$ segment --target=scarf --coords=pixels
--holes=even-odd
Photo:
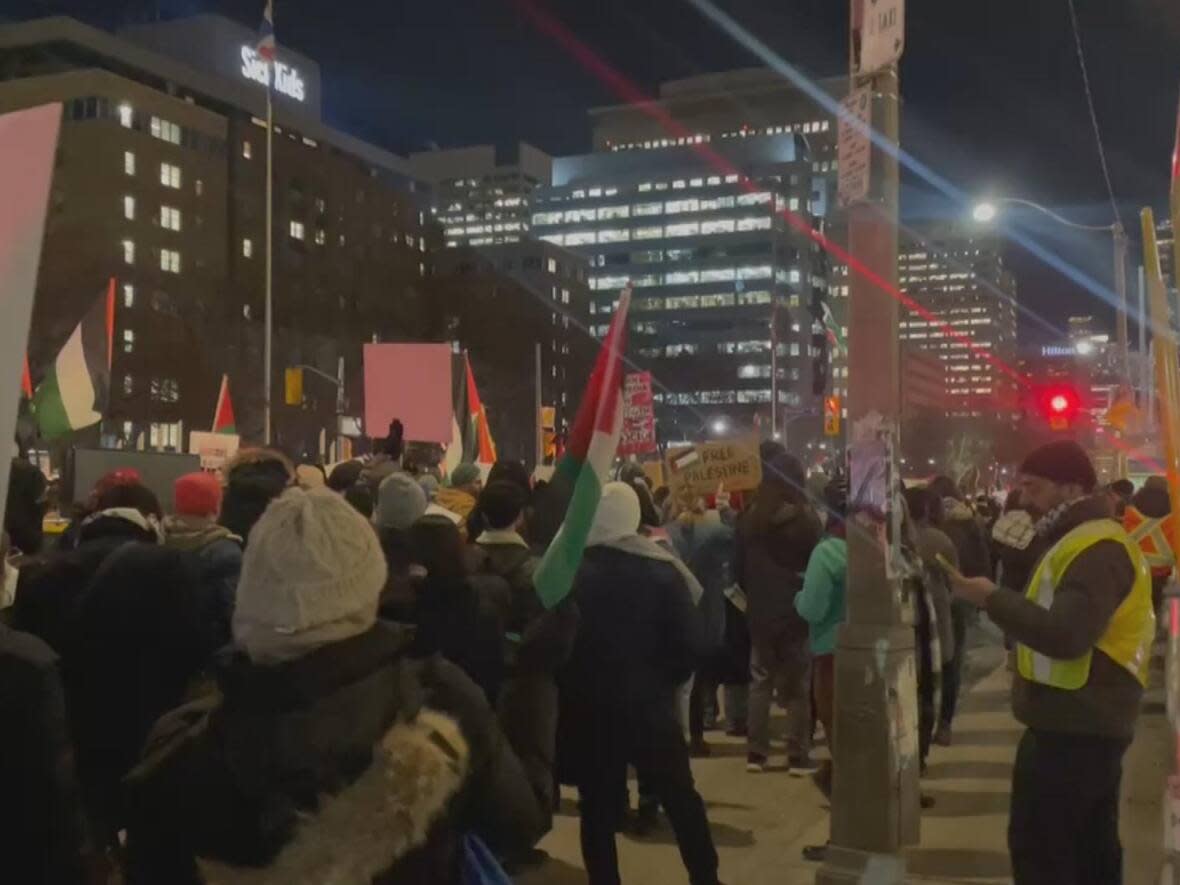
[[[1043,537],[1048,535],[1067,510],[1083,498],[1079,497],[1061,503],[1049,511],[1037,521],[1035,528],[1037,534]]]
[[[650,539],[636,534],[631,534],[605,541],[595,545],[614,549],[631,555],[671,564],[675,567],[685,583],[695,606],[699,603],[705,592],[699,581],[682,560]]]

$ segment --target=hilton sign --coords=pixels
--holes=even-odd
[[[274,75],[274,91],[300,102],[305,100],[305,83],[297,70],[277,60],[273,63]],[[271,66],[252,46],[241,46],[242,65],[240,71],[242,76],[266,86],[269,82]]]

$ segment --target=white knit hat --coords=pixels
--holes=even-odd
[[[251,531],[238,584],[232,626],[234,640],[256,662],[271,663],[295,659],[323,645],[363,633],[375,624],[379,596],[388,576],[386,562],[373,528],[343,497],[325,488],[308,490],[292,488],[273,501]]]
[[[602,495],[588,539],[588,545],[592,546],[604,544],[628,536],[636,534],[641,522],[641,507],[637,493],[630,484],[622,482],[610,482],[604,486]]]

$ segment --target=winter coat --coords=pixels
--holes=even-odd
[[[417,657],[426,657],[437,653],[458,666],[483,689],[489,704],[495,705],[505,673],[504,628],[510,606],[510,592],[504,580],[495,576],[481,575],[457,578],[427,576],[412,580],[413,606],[412,622],[416,627],[412,653]]]
[[[6,881],[78,885],[87,881],[82,857],[86,849],[79,791],[75,777],[58,656],[41,639],[0,626],[0,744],[0,821],[0,849]]]
[[[991,556],[983,521],[979,519],[969,506],[953,498],[943,498],[944,507],[943,520],[937,527],[946,534],[954,544],[959,556],[959,569],[966,577],[991,576]]]
[[[837,630],[846,618],[845,596],[847,581],[847,545],[843,538],[830,536],[821,541],[811,554],[801,590],[795,597],[794,604],[798,614],[809,623],[809,639],[811,651],[814,656],[834,654]]]
[[[119,782],[135,762],[155,720],[187,699],[189,689],[208,661],[203,597],[183,554],[154,544],[133,543],[122,546],[108,556],[78,600],[63,662],[66,692],[79,773],[87,809],[98,838],[109,838],[121,826],[123,814]]]
[[[169,517],[164,523],[166,546],[181,552],[189,562],[202,597],[203,621],[207,628],[207,646],[211,652],[230,642],[232,637],[230,625],[242,562],[242,539],[211,520],[187,517]]]
[[[581,615],[571,660],[559,676],[561,711],[559,742],[563,772],[577,782],[581,763],[591,755],[588,748],[598,741],[611,740],[644,727],[650,716],[674,716],[673,695],[697,667],[702,646],[700,618],[678,570],[672,564],[605,546],[587,548],[571,593]]]
[[[769,497],[756,499],[754,505],[741,516],[738,523],[735,569],[738,581],[747,598],[747,618],[753,643],[787,637],[803,642],[808,635],[808,625],[795,611],[794,598],[802,587],[803,575],[813,550],[820,540],[822,529],[818,518],[807,504],[784,501],[769,505]],[[761,508],[773,506],[771,513],[764,513]]]
[[[955,567],[959,567],[958,552],[950,538],[942,531],[928,524],[915,526],[915,536],[918,554],[924,567],[924,583],[936,616],[936,628],[940,645],[941,661],[951,661],[955,654],[955,641],[951,611],[952,597],[947,578],[936,557],[941,554]]]
[[[98,513],[78,523],[77,547],[27,559],[22,563],[15,601],[11,614],[13,628],[37,635],[60,654],[64,654],[73,611],[78,599],[108,555],[116,549],[131,541],[154,543],[158,537],[140,523],[114,514]]]
[[[458,885],[458,841],[461,834],[475,831],[498,853],[518,853],[533,845],[543,825],[540,809],[477,687],[456,668],[440,658],[414,664],[406,655],[406,638],[395,626],[380,622],[365,634],[327,645],[300,659],[273,666],[255,665],[241,655],[228,657],[219,673],[220,696],[204,704],[179,710],[160,722],[141,764],[127,780],[133,815],[129,829],[130,883],[183,885],[205,881],[194,860],[198,855],[211,882],[298,885],[384,883],[403,885]]]
[[[734,583],[733,572],[735,533],[733,528],[720,521],[695,520],[691,522],[677,521],[668,526],[668,533],[677,553],[699,581],[704,591],[698,607],[701,614],[705,655],[713,658],[724,649],[726,632],[726,607],[724,591]]]
[[[986,610],[990,618],[1015,640],[1050,658],[1069,660],[1093,651],[1088,682],[1079,690],[1067,691],[1032,682],[1015,673],[1013,684],[1013,710],[1017,718],[1030,728],[1129,739],[1133,736],[1143,688],[1135,677],[1095,647],[1122,601],[1130,594],[1136,575],[1134,565],[1120,541],[1106,540],[1091,545],[1071,562],[1056,586],[1051,607],[1047,610],[1027,599],[1023,593],[995,592],[988,597]],[[1040,560],[1068,531],[1090,520],[1110,518],[1110,506],[1103,496],[1099,495],[1077,500],[1034,543]]]

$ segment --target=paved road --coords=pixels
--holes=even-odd
[[[1003,664],[1004,651],[983,633],[977,632],[969,660],[970,689],[957,725],[955,747],[934,749],[924,790],[935,797],[936,807],[924,813],[922,843],[907,854],[910,881],[924,885],[1010,882],[1005,842],[1010,768],[1021,730],[1008,711],[1009,674]],[[828,834],[828,806],[807,779],[794,778],[780,768],[757,776],[744,771],[744,743],[712,733],[713,757],[692,763],[698,786],[706,801],[721,860],[722,880],[731,885],[812,885],[816,868],[801,858],[801,847],[825,841]],[[1128,759],[1123,816],[1130,885],[1152,881],[1158,867],[1159,785],[1165,757],[1162,717],[1152,711]],[[618,837],[623,881],[632,885],[682,885],[686,880],[671,831],[666,826],[649,838]],[[586,881],[580,856],[574,795],[567,792],[554,830],[541,845],[553,856],[548,864],[517,877],[518,885],[583,885]],[[784,722],[775,723],[781,737]]]

